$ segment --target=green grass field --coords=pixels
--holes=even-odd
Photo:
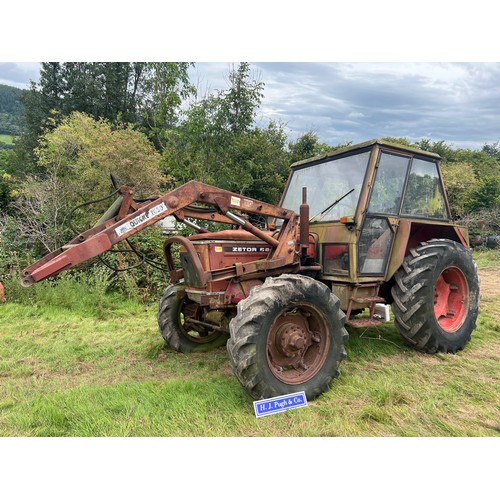
[[[4,134],[0,134],[0,142],[2,142],[6,144],[13,144],[13,136]]]
[[[496,283],[500,270],[500,252],[487,252],[477,255],[482,281],[482,303],[478,326],[466,348],[455,355],[424,355],[407,348],[400,338],[392,322],[381,327],[364,330],[350,330],[350,340],[347,346],[348,358],[341,364],[341,376],[332,383],[331,390],[303,408],[259,419],[255,417],[251,398],[244,391],[231,371],[225,347],[205,353],[180,354],[164,346],[156,326],[156,306],[147,306],[70,287],[69,280],[61,283],[59,291],[47,284],[34,285],[22,303],[0,303],[0,436],[165,436],[272,437],[395,436],[500,436],[500,386],[499,382],[500,328],[500,296]]]

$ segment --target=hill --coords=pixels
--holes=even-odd
[[[22,119],[23,105],[20,99],[25,90],[14,87],[0,84],[0,134],[13,135],[18,135],[22,133],[23,129],[23,123]]]

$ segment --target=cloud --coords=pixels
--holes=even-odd
[[[348,141],[359,142],[378,137],[404,137],[414,141],[424,138],[444,140],[452,146],[479,149],[486,143],[494,143],[500,140],[499,118],[500,114],[500,63],[444,63],[312,62],[253,62],[251,68],[253,77],[265,83],[263,103],[258,116],[258,124],[265,127],[271,119],[285,124],[292,139],[309,130],[315,131],[322,142],[334,145]],[[225,62],[202,62],[195,65],[190,74],[193,83],[197,84],[201,96],[228,87],[227,74],[239,63]],[[26,88],[30,79],[38,80],[40,63],[0,62],[0,83]]]
[[[497,118],[500,114],[500,88],[496,82],[500,81],[500,64],[496,63],[255,63],[261,70],[265,88],[266,99],[263,104],[263,115],[271,118],[284,117],[289,128],[298,135],[311,128],[318,132],[324,142],[334,144],[348,140],[356,142],[383,136],[406,137],[411,140],[426,138],[433,140],[444,140],[458,147],[481,148],[485,142],[491,143],[500,140],[500,131]]]
[[[3,84],[23,88],[28,88],[30,80],[38,81],[40,67],[40,63],[32,63],[0,62],[0,83]]]

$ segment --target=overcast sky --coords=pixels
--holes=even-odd
[[[251,64],[252,74],[265,84],[263,103],[258,115],[258,125],[265,126],[270,119],[283,122],[291,139],[295,139],[302,133],[309,130],[315,131],[322,142],[334,145],[348,141],[355,143],[379,137],[405,137],[413,141],[426,137],[434,141],[444,140],[452,146],[479,149],[486,143],[500,142],[500,63],[400,63],[256,62]],[[217,63],[201,62],[191,72],[191,78],[202,94],[227,87],[227,75],[234,63]],[[30,80],[38,81],[39,63],[0,62],[0,83],[26,88]]]

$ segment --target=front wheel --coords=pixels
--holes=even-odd
[[[345,315],[339,308],[339,302],[326,285],[309,277],[298,275],[283,275],[276,278],[268,278],[265,283],[252,289],[249,297],[239,303],[237,315],[230,323],[230,338],[227,345],[231,367],[241,384],[255,400],[304,391],[308,400],[312,400],[329,389],[330,381],[339,375],[339,364],[346,355],[344,344],[349,337],[344,327]]]
[[[479,309],[479,281],[476,266],[469,251],[462,245],[454,241],[443,239],[436,239],[420,244],[417,248],[412,249],[395,275],[395,284],[392,289],[393,302],[392,307],[396,325],[403,339],[417,350],[430,353],[441,352],[455,352],[462,349],[469,340],[475,327]]]
[[[197,321],[203,320],[201,307],[197,303],[190,300],[185,296],[183,285],[169,285],[166,289],[160,301],[158,314],[157,318],[160,332],[165,341],[170,347],[179,352],[187,353],[195,351],[203,351],[224,345],[228,336],[219,330],[201,327],[198,324],[190,323],[190,319]]]

